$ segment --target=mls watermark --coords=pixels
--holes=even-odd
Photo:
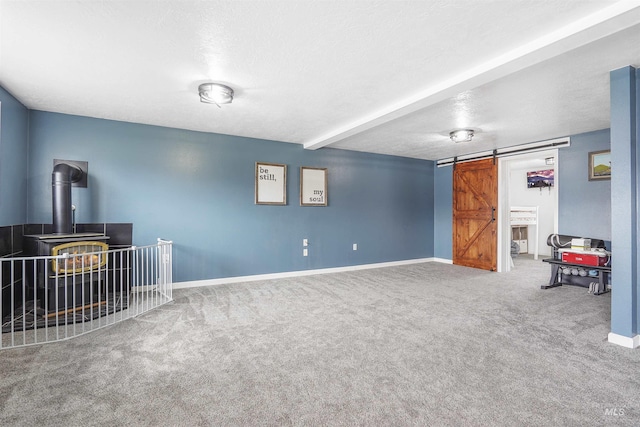
[[[625,416],[626,412],[627,412],[626,408],[622,407],[612,407],[608,408],[605,408],[604,412],[605,416],[621,417]]]

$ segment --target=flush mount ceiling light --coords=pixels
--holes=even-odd
[[[465,142],[471,141],[473,136],[474,136],[474,131],[471,129],[461,129],[457,130],[451,131],[449,135],[452,141],[456,143]]]
[[[214,104],[219,107],[223,104],[228,104],[233,101],[234,91],[228,86],[216,83],[205,83],[200,85],[198,89],[201,102],[206,103]]]

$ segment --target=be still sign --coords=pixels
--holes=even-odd
[[[256,162],[255,179],[255,204],[286,205],[286,165],[282,164],[264,163]]]

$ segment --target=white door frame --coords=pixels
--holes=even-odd
[[[497,250],[498,254],[497,265],[497,272],[507,272],[511,270],[512,259],[510,253],[511,248],[510,235],[510,209],[509,192],[511,164],[515,161],[519,161],[528,158],[550,157],[552,156],[556,159],[555,164],[554,184],[555,190],[552,196],[556,198],[556,211],[554,214],[554,233],[558,233],[558,211],[559,165],[557,160],[558,156],[558,148],[554,149],[498,158],[498,207]],[[540,243],[546,243],[546,240]]]

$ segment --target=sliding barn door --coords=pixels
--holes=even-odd
[[[497,161],[494,165],[494,159],[487,159],[471,162],[459,163],[454,166],[453,179],[453,264],[495,271],[497,266]]]

